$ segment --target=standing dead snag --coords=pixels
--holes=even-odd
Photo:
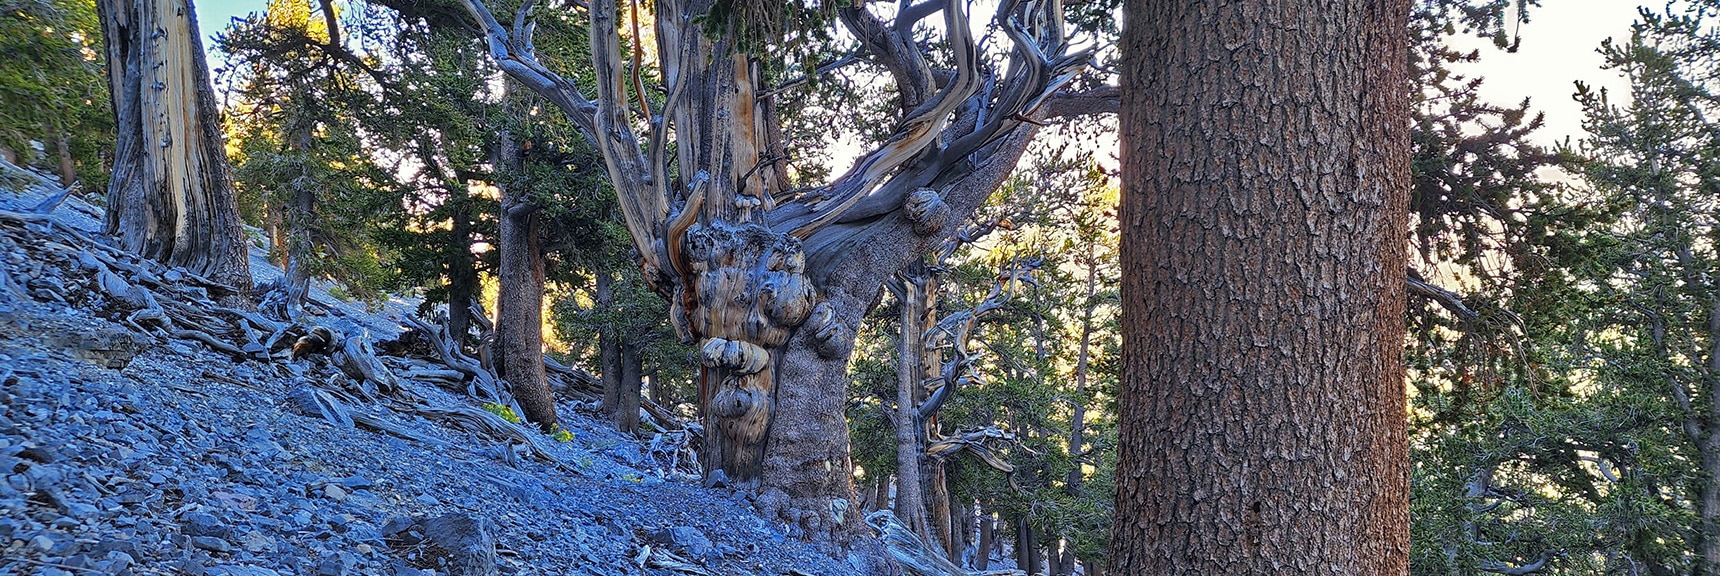
[[[108,194],[107,229],[127,251],[173,266],[180,266],[249,294],[252,283],[236,200],[201,40],[190,0],[100,0],[97,5],[102,21],[117,130],[117,150]]]
[[[762,86],[760,54],[749,54],[728,38],[710,36],[696,23],[707,3],[669,0],[655,3],[652,32],[658,43],[655,81],[665,89],[660,111],[642,102],[643,120],[633,113],[619,29],[623,23],[614,0],[590,1],[590,64],[596,85],[590,96],[535,59],[529,0],[504,27],[480,0],[464,0],[501,70],[559,106],[602,155],[647,282],[671,303],[671,316],[681,337],[701,349],[701,402],[707,418],[706,470],[720,470],[734,483],[758,486],[763,509],[836,553],[869,531],[849,507],[854,502],[846,427],[841,408],[855,326],[874,303],[885,280],[952,231],[1006,178],[1054,102],[1073,96],[1057,91],[1086,66],[1086,54],[1068,54],[1060,2],[1005,0],[994,16],[1014,50],[983,66],[964,1],[925,1],[886,23],[864,5],[837,9],[865,55],[894,80],[903,99],[894,133],[826,186],[792,194],[773,152],[785,149],[769,86]],[[948,68],[934,69],[915,24],[942,15],[938,39],[948,50]]]

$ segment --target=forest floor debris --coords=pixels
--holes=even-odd
[[[384,356],[399,344],[399,306],[375,313],[342,302],[321,305],[322,348],[288,323],[216,304],[229,289],[186,272],[137,260],[99,241],[99,210],[76,197],[62,198],[50,214],[32,212],[52,190],[0,194],[0,574],[206,574],[212,576],[502,574],[848,574],[851,568],[799,543],[756,515],[742,492],[703,489],[685,470],[686,432],[652,443],[621,435],[575,409],[590,382],[562,366],[564,442],[519,426],[476,406],[461,368],[438,363],[433,349],[405,357]],[[670,548],[639,555],[641,547],[662,548],[653,535],[667,535]],[[261,282],[281,271],[253,262]]]

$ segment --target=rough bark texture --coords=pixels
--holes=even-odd
[[[1407,1],[1199,3],[1131,0],[1126,10],[1122,128],[1122,328],[1124,336],[1118,493],[1111,548],[1112,571],[1124,574],[1408,574],[1408,470],[1402,356],[1408,167]]]
[[[190,0],[101,0],[97,6],[102,20],[111,88],[116,117],[117,147],[109,190],[106,229],[127,250],[172,266],[181,266],[248,294],[252,284],[234,190],[201,39]]]
[[[948,189],[944,201],[956,209],[942,231],[925,236],[914,231],[915,224],[903,216],[889,216],[890,225],[869,228],[862,234],[847,236],[825,248],[831,256],[818,270],[830,316],[833,338],[809,321],[781,350],[777,368],[778,381],[795,383],[776,390],[777,422],[772,426],[763,466],[762,509],[801,526],[813,542],[847,543],[870,530],[846,510],[853,498],[848,429],[842,412],[847,392],[847,364],[856,332],[866,312],[878,303],[886,276],[878,270],[899,270],[931,247],[935,239],[949,236],[1008,175],[1037,132],[1037,127],[1025,126],[976,155],[968,175]]]
[[[501,185],[498,244],[498,288],[495,349],[499,360],[499,375],[510,384],[512,394],[524,412],[523,417],[548,431],[558,423],[554,397],[549,387],[543,360],[542,303],[545,284],[545,271],[540,239],[538,211],[531,201],[527,183],[517,177]],[[510,135],[504,132],[499,135],[495,154],[498,168],[510,171],[520,170],[519,152]]]

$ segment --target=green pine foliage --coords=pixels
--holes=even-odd
[[[0,0],[0,65],[0,146],[19,153],[21,162],[52,169],[57,163],[58,138],[65,137],[78,177],[87,191],[105,191],[108,174],[101,158],[111,154],[115,136],[101,42],[102,32],[94,0]],[[36,146],[40,146],[45,158],[36,158]],[[90,199],[102,196],[98,193],[85,193]]]

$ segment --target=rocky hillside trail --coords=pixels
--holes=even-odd
[[[554,438],[497,416],[511,403],[503,384],[447,343],[437,324],[409,317],[410,302],[392,302],[374,312],[313,289],[311,314],[288,321],[265,300],[256,312],[221,306],[228,289],[187,272],[141,261],[110,247],[99,234],[101,210],[49,187],[41,176],[0,164],[0,476],[0,575],[167,574],[250,576],[432,575],[831,575],[853,573],[848,564],[821,554],[759,517],[744,492],[699,486],[688,449],[697,433],[654,411],[658,432],[649,440],[623,436],[593,417],[589,374],[553,365],[566,434]],[[253,267],[260,285],[282,275],[257,253]]]

